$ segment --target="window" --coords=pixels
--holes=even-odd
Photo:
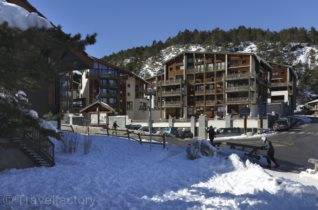
[[[105,79],[101,79],[101,85],[103,86],[107,85],[108,81]]]
[[[128,101],[127,104],[127,110],[133,110],[133,103],[130,101]]]
[[[109,98],[109,103],[111,104],[115,104],[116,102],[116,98]]]
[[[109,80],[109,85],[112,86],[116,86],[116,81],[114,80]]]
[[[130,96],[130,93],[128,91],[127,96]]]
[[[108,90],[108,93],[112,95],[116,95],[117,94],[116,90]]]
[[[103,94],[107,94],[107,89],[100,89],[100,93]]]
[[[127,87],[130,88],[130,84],[127,84]]]

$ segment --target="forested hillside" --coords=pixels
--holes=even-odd
[[[277,31],[273,31],[256,28],[248,28],[240,25],[240,27],[228,30],[224,30],[217,28],[210,31],[187,30],[179,32],[176,36],[170,37],[164,41],[153,41],[152,45],[135,47],[130,49],[123,50],[105,57],[103,59],[113,64],[129,69],[146,78],[154,75],[162,69],[162,65],[164,61],[183,51],[216,51],[251,52],[256,53],[268,61],[280,63],[294,66],[300,78],[300,85],[302,89],[310,92],[314,92],[318,93],[317,80],[318,76],[317,71],[309,71],[309,69],[316,69],[318,62],[318,31],[314,28],[307,29],[294,27]]]

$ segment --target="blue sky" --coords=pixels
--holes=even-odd
[[[318,27],[318,0],[229,0],[225,1],[221,0],[198,0],[194,1],[182,0],[83,0],[29,0],[34,6],[56,25],[61,25],[64,31],[70,33],[80,33],[85,34],[98,32],[97,43],[93,46],[88,47],[87,52],[94,56],[99,57],[110,54],[117,51],[141,45],[151,44],[153,40],[163,40],[178,33],[178,31],[186,29],[197,29],[201,30],[212,29],[216,27],[227,29],[242,25],[274,30],[279,30],[283,28],[295,26],[300,26],[308,28],[312,26]]]

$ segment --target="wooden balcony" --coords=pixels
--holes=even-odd
[[[236,80],[249,79],[253,77],[252,74],[248,73],[243,73],[245,74],[228,74],[226,80],[230,81],[231,80]]]
[[[179,101],[165,101],[163,105],[163,107],[167,108],[171,107],[169,108],[176,107],[181,107],[181,102]]]
[[[235,97],[231,98],[227,98],[227,103],[230,104],[246,104],[250,102],[250,101],[249,97]]]
[[[293,83],[291,82],[279,82],[275,81],[274,83],[272,80],[271,85],[271,87],[284,87],[293,86]]]
[[[238,64],[230,64],[229,62],[228,69],[241,68],[249,68],[250,66],[251,65],[247,65],[243,64],[245,65],[241,64],[237,65]]]
[[[243,86],[234,86],[228,87],[226,88],[226,92],[242,92],[249,91],[251,89],[249,85],[245,85]]]
[[[204,90],[195,90],[195,95],[204,95],[205,91],[204,93]]]
[[[203,101],[196,101],[195,104],[197,107],[208,106],[215,106],[215,101],[213,100],[206,100],[205,102]]]
[[[215,94],[215,90],[213,88],[212,90],[210,89],[208,90],[206,90],[206,95],[214,95]]]
[[[181,94],[181,90],[179,89],[177,90],[167,91],[163,91],[162,94],[162,96],[166,97],[169,96],[179,96]]]
[[[170,79],[172,80],[166,80],[163,85],[164,86],[179,85],[180,85],[182,80],[180,79],[172,79],[174,80]]]

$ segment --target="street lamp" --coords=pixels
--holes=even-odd
[[[152,100],[154,93],[155,95],[155,91],[154,89],[150,87],[150,88],[147,89],[147,94],[149,97],[149,104],[148,106],[149,110],[149,114],[148,125],[150,137],[150,147],[151,149],[152,139]]]

